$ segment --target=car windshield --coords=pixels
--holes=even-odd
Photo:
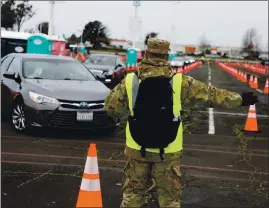
[[[103,56],[99,56],[94,55],[87,57],[85,61],[85,64],[103,65],[111,66],[115,66],[116,64],[116,59],[115,57]]]
[[[97,79],[91,74],[91,73],[84,65],[77,61],[73,60],[69,60],[49,59],[24,59],[23,62],[23,76],[27,79],[37,79],[60,80],[74,80],[89,81],[93,81]]]

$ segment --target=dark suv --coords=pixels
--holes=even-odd
[[[115,87],[124,77],[126,73],[126,66],[122,61],[120,57],[121,56],[116,55],[106,54],[92,54],[88,56],[87,56],[84,64],[85,64],[88,69],[96,76],[100,76],[100,75],[105,77],[105,80],[102,82],[105,84],[111,89]]]

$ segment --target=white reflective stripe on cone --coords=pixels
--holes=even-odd
[[[97,157],[89,157],[87,156],[86,164],[85,166],[84,173],[89,174],[97,174],[99,173],[98,166]]]
[[[99,191],[101,190],[100,185],[100,180],[98,179],[84,179],[83,177],[80,189],[84,191]]]
[[[250,109],[249,110],[253,111],[257,110],[255,108],[255,105],[250,105]]]
[[[249,113],[248,116],[248,118],[256,118],[256,114],[254,113]]]

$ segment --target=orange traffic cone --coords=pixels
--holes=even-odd
[[[253,75],[251,75],[250,78],[249,82],[249,86],[253,86]]]
[[[138,68],[139,68],[137,62],[136,64],[135,69],[137,72]]]
[[[98,207],[103,207],[102,201],[102,197],[100,183],[99,171],[97,158],[97,154],[96,145],[94,144],[90,144],[90,145],[86,162],[82,180],[78,197],[76,208],[83,208],[87,207],[88,208],[93,207],[97,208]]]
[[[247,83],[247,75],[248,74],[244,73],[243,78],[243,83]]]
[[[177,71],[177,73],[178,73],[182,74],[183,72],[182,67],[179,67]]]
[[[243,129],[244,131],[255,132],[259,132],[258,126],[257,122],[256,111],[255,105],[250,105],[250,106],[247,119],[245,125],[244,129]]]
[[[269,86],[268,79],[269,78],[267,78],[264,90],[264,94],[268,94],[268,86],[269,88],[268,84]]]
[[[258,89],[258,81],[256,76],[255,75],[253,86],[251,86],[255,89]]]
[[[131,68],[131,69],[129,70],[134,71],[134,63],[133,65],[132,63]]]
[[[241,71],[238,72],[238,77],[237,78],[241,80]]]
[[[240,75],[240,79],[243,83],[244,78],[244,74],[241,70]]]
[[[127,71],[130,71],[130,65],[128,63],[127,67]]]

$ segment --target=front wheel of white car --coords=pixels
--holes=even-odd
[[[26,122],[25,124],[26,119],[24,110],[24,106],[23,103],[19,102],[15,102],[13,106],[11,116],[11,124],[14,129],[18,132],[24,132],[26,129]]]

